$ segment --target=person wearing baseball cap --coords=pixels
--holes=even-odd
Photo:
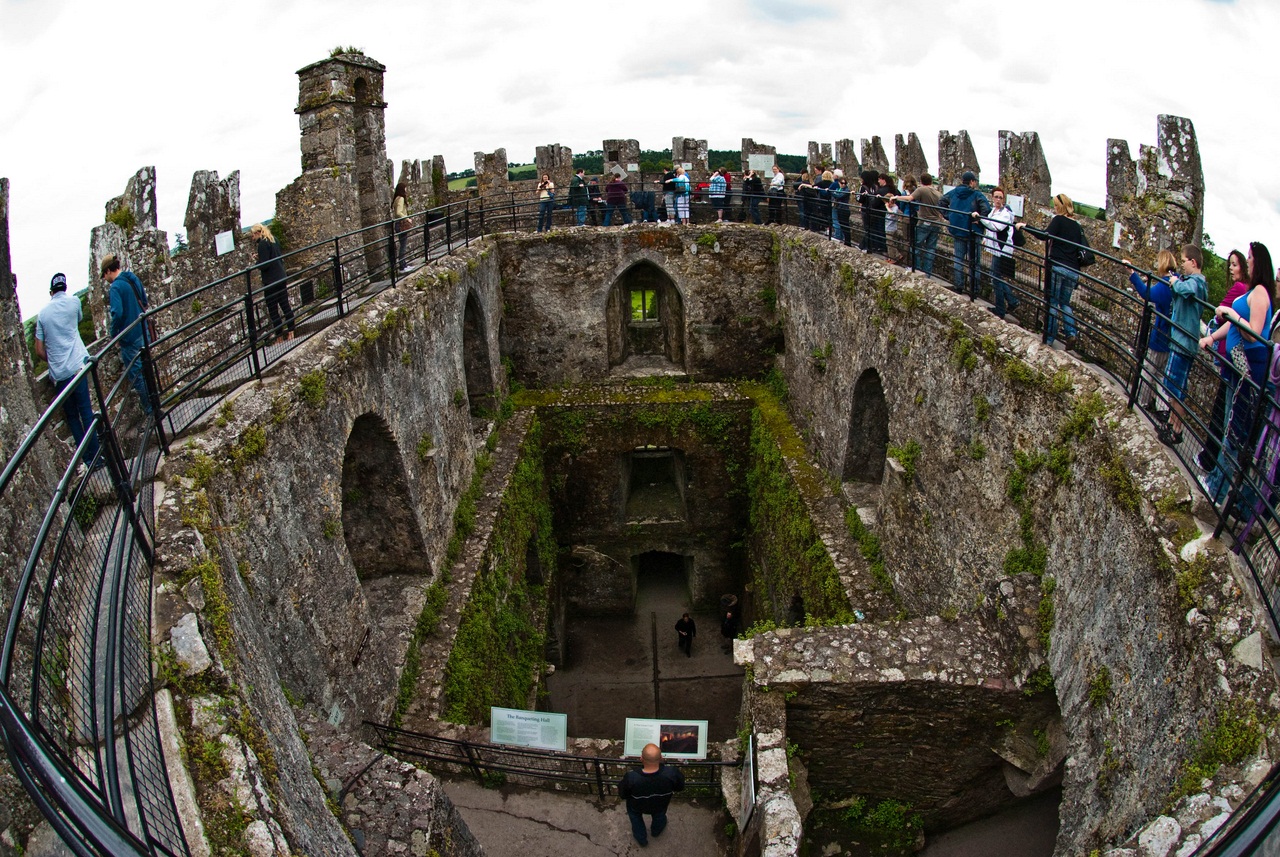
[[[52,276],[50,287],[50,301],[38,314],[35,329],[35,349],[38,356],[47,361],[49,374],[60,395],[91,359],[79,333],[79,325],[83,317],[81,302],[78,298],[67,295],[67,278],[62,272]],[[99,442],[95,431],[85,444],[86,436],[95,419],[86,376],[63,399],[63,410],[66,422],[78,446],[84,445],[83,463],[92,468],[99,454]]]

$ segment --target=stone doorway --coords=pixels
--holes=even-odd
[[[649,551],[631,558],[635,582],[635,611],[629,615],[577,617],[567,621],[565,665],[548,678],[547,710],[568,714],[570,736],[622,739],[627,717],[666,717],[709,720],[709,739],[720,742],[734,736],[741,699],[742,671],[723,648],[716,613],[689,610],[689,566],[693,559],[665,551]],[[698,627],[691,657],[678,650],[674,625],[684,610],[690,611]]]
[[[466,394],[471,415],[478,418],[493,414],[494,409],[494,393],[493,376],[483,312],[474,292],[469,292],[465,304],[462,335],[463,345],[462,353]]]
[[[851,405],[851,411],[842,478],[844,482],[872,483],[878,485],[882,482],[888,443],[888,407],[880,375],[874,367],[864,371],[855,384]]]
[[[633,370],[659,374],[684,371],[684,311],[682,298],[672,279],[655,264],[643,260],[628,269],[618,280],[610,295],[606,311],[609,340],[609,361],[611,367],[620,367],[624,372]]]

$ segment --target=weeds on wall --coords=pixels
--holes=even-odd
[[[800,485],[789,472],[783,455],[804,457],[804,447],[787,418],[784,408],[760,385],[747,385],[758,407],[753,411],[747,479],[749,502],[749,536],[754,546],[753,577],[757,584],[757,590],[775,619],[787,616],[792,595],[798,592],[804,601],[806,612],[822,622],[839,624],[857,621],[837,571],[806,509],[801,493],[802,489],[814,496],[824,496],[830,491],[820,473],[808,473]]]
[[[526,708],[542,673],[544,649],[544,623],[547,606],[546,587],[530,582],[527,565],[531,543],[540,565],[548,572],[555,567],[556,553],[551,513],[541,455],[541,433],[536,421],[531,427],[520,450],[516,467],[500,504],[487,558],[476,575],[444,674],[443,718],[458,723],[486,723],[491,705]]]

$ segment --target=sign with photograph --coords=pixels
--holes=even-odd
[[[563,714],[491,707],[490,739],[492,743],[551,750],[565,751],[567,747],[567,715]]]
[[[624,756],[639,757],[645,745],[652,743],[658,745],[664,757],[670,759],[706,759],[708,720],[653,719],[626,718]]]

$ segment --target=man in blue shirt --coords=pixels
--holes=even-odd
[[[67,281],[64,274],[56,273],[51,280],[50,301],[38,314],[35,330],[35,348],[37,355],[48,362],[50,375],[59,393],[63,392],[89,360],[89,354],[80,336],[78,328],[83,316],[80,299],[67,296]],[[77,445],[82,444],[95,418],[86,376],[63,399],[64,416]],[[99,451],[99,442],[95,431],[86,444],[83,461],[92,468]]]
[[[965,170],[961,178],[961,184],[944,195],[941,200],[941,205],[950,209],[948,214],[949,230],[953,240],[954,254],[953,288],[958,291],[965,292],[967,261],[971,236],[976,237],[982,227],[975,229],[974,224],[978,222],[970,218],[973,212],[984,218],[991,210],[990,204],[982,193],[977,190],[978,181],[974,172]],[[971,284],[975,297],[977,283]]]
[[[127,333],[119,340],[121,362],[140,398],[144,413],[149,416],[152,412],[152,405],[145,379],[143,363],[140,353],[145,342],[145,322],[130,327],[148,306],[146,293],[136,275],[129,271],[122,271],[119,259],[112,254],[105,257],[101,264],[101,274],[109,285],[110,333],[113,338],[128,329]]]

